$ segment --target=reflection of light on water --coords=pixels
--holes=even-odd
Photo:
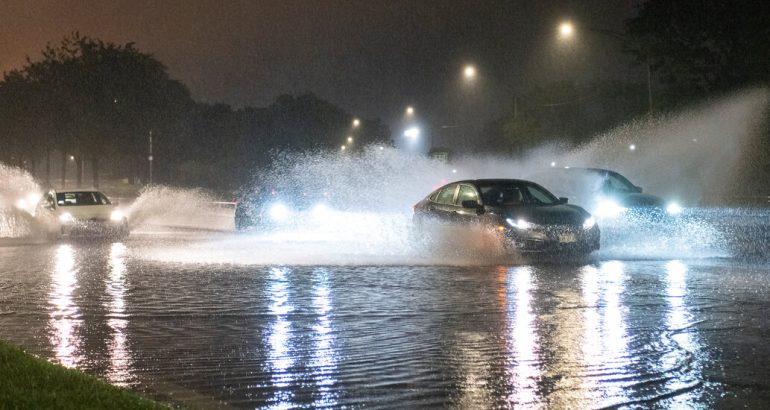
[[[666,293],[669,309],[666,318],[666,325],[670,332],[676,332],[670,337],[680,347],[662,358],[663,371],[669,371],[674,370],[681,371],[680,367],[687,366],[692,353],[698,352],[701,348],[698,338],[686,329],[692,324],[693,317],[686,304],[687,289],[686,284],[687,266],[680,261],[675,260],[666,263]],[[674,391],[688,388],[700,384],[699,380],[683,378],[673,378],[666,384],[667,390]],[[676,397],[677,401],[685,401],[691,398],[686,395]],[[694,361],[693,366],[699,367],[699,361]]]
[[[75,335],[75,329],[81,324],[79,308],[73,301],[72,295],[77,285],[75,266],[74,251],[71,245],[63,244],[57,249],[54,275],[52,279],[53,288],[49,294],[49,302],[52,307],[49,323],[52,329],[50,339],[56,358],[64,365],[68,367],[75,367],[81,359],[78,355],[78,346],[80,342]]]
[[[688,326],[690,322],[690,316],[685,307],[684,298],[687,292],[685,276],[687,272],[687,268],[680,260],[671,261],[666,264],[667,298],[670,308],[667,318],[667,323],[670,329],[674,330],[684,328]]]
[[[600,294],[598,285],[599,281],[599,273],[597,268],[593,266],[587,265],[581,269],[581,276],[584,311],[583,318],[584,322],[583,326],[583,340],[582,347],[583,359],[585,367],[589,369],[597,365],[597,361],[602,357],[602,350],[601,343],[602,335],[600,331],[601,327],[601,320],[598,307]],[[586,376],[581,378],[584,391],[589,392],[594,392],[594,394],[589,395],[588,400],[597,400],[599,392],[595,391],[599,383],[594,378]]]
[[[606,386],[591,399],[598,400],[602,397],[610,399],[614,402],[621,402],[626,394],[622,385],[618,383],[602,383],[602,380],[594,380],[596,376],[611,373],[618,377],[622,377],[623,372],[617,368],[624,366],[629,355],[626,337],[627,327],[623,304],[620,298],[625,288],[624,283],[625,279],[624,264],[618,261],[612,261],[602,264],[599,270],[591,266],[587,266],[582,269],[581,280],[583,303],[586,307],[584,318],[584,331],[583,360],[587,368],[592,369],[586,377],[583,384],[588,389],[593,390],[602,384]]]
[[[624,282],[625,278],[624,265],[621,261],[611,261],[601,265],[601,271],[606,279],[604,291],[603,330],[603,343],[606,353],[610,354],[613,358],[620,359],[627,356],[626,329],[626,325],[624,315],[624,309],[620,297],[624,290]]]
[[[332,309],[329,285],[329,270],[320,268],[316,273],[316,283],[313,290],[313,305],[318,316],[318,322],[314,327],[315,332],[314,337],[313,356],[311,360],[311,366],[314,370],[314,375],[319,391],[319,395],[313,403],[313,408],[324,407],[333,407],[337,405],[337,394],[332,390],[336,382],[334,375],[337,364],[336,353],[334,349],[335,337],[332,331],[332,325],[330,314]]]
[[[129,384],[131,377],[131,356],[127,346],[126,331],[128,322],[126,318],[125,307],[125,297],[127,289],[125,278],[126,267],[125,262],[126,246],[121,243],[113,243],[110,250],[109,261],[110,273],[106,289],[109,299],[105,307],[109,316],[108,325],[112,330],[113,339],[109,346],[109,350],[111,366],[106,376],[113,384],[124,386]]]
[[[513,310],[509,309],[508,313],[514,317],[508,319],[512,322],[512,336],[509,341],[514,363],[510,373],[514,404],[532,406],[540,403],[541,399],[538,392],[537,384],[541,376],[538,353],[538,346],[539,342],[535,327],[535,316],[532,310],[532,297],[531,293],[534,289],[532,278],[533,271],[531,267],[519,267],[511,271],[514,280],[508,283],[513,288],[509,291],[514,293],[515,306]]]
[[[289,300],[289,288],[285,269],[273,268],[270,272],[270,284],[268,290],[268,296],[271,301],[269,308],[270,314],[274,316],[274,321],[268,331],[268,338],[267,342],[269,347],[268,360],[269,369],[272,375],[272,383],[275,389],[273,400],[274,404],[270,407],[277,408],[292,408],[296,407],[291,400],[293,395],[288,388],[293,379],[293,374],[287,370],[295,363],[292,355],[290,342],[291,324],[287,317],[294,309]]]

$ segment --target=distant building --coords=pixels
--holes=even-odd
[[[452,156],[452,154],[450,150],[446,148],[440,147],[436,147],[430,149],[428,153],[428,157],[432,159],[438,160],[444,162],[449,162]]]

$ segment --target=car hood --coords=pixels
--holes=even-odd
[[[590,215],[587,211],[577,206],[564,204],[558,205],[530,206],[504,208],[502,213],[507,218],[516,219],[523,219],[528,222],[540,225],[582,225]]]
[[[110,219],[111,214],[114,209],[114,205],[81,205],[79,206],[66,206],[58,207],[56,212],[58,216],[68,212],[74,219]]]

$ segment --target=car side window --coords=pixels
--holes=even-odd
[[[460,205],[465,201],[469,200],[478,201],[478,195],[475,189],[468,185],[461,185],[458,196],[457,204]]]
[[[98,199],[98,203],[104,205],[110,205],[111,203],[107,197],[103,194],[99,192],[95,193]]]
[[[457,186],[455,183],[446,187],[442,188],[436,200],[439,204],[447,204],[449,205],[453,204],[454,196]]]

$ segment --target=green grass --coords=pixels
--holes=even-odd
[[[125,389],[113,386],[97,378],[73,369],[66,368],[28,354],[16,346],[0,341],[0,408],[7,409],[168,409],[168,406],[141,397]]]

